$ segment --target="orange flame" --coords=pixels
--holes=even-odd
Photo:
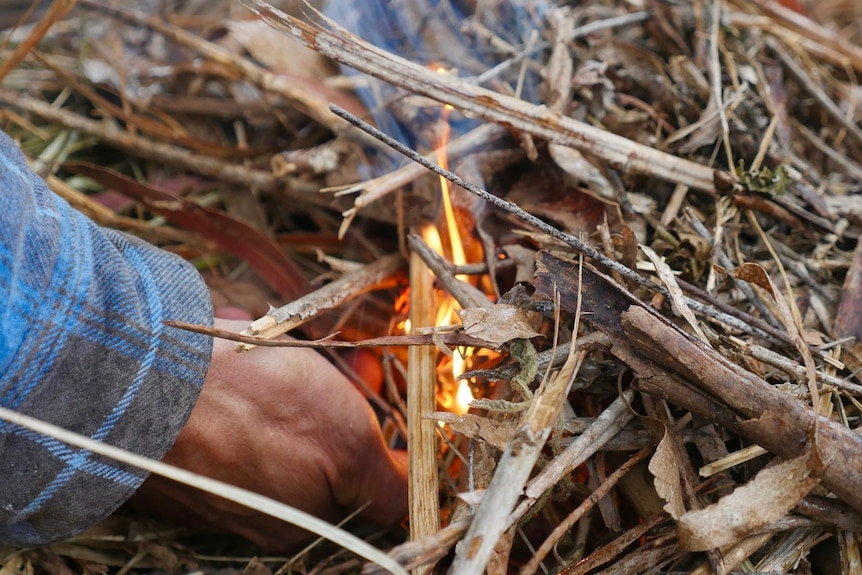
[[[441,176],[440,183],[443,212],[443,225],[446,230],[450,254],[445,254],[442,240],[437,226],[426,225],[420,232],[423,238],[429,246],[440,254],[448,257],[456,265],[463,265],[468,262],[454,208],[452,204],[450,182]],[[467,381],[461,381],[456,393],[444,393],[444,407],[458,414],[466,413],[474,396]],[[442,113],[441,132],[436,153],[438,164],[448,170],[448,156],[446,148],[451,133],[447,110],[452,109],[446,106]],[[449,295],[439,304],[436,325],[440,326],[460,323],[457,313],[457,302]],[[457,382],[460,375],[466,371],[467,367],[464,356],[456,351],[447,366],[451,369],[451,382]],[[439,73],[446,73],[445,69],[439,67],[435,70]],[[458,279],[467,279],[460,275]]]

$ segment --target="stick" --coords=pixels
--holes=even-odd
[[[385,143],[412,160],[497,207],[514,215],[526,223],[559,240],[586,256],[591,258],[627,279],[669,298],[667,290],[589,245],[576,236],[565,233],[524,210],[512,202],[494,195],[464,180],[455,174],[431,161],[348,112],[335,106],[330,106],[333,112],[360,129]],[[685,296],[685,303],[690,307],[738,330],[764,338],[773,343],[780,343],[773,336],[734,317],[720,311],[709,305]]]
[[[331,22],[327,22],[333,31],[316,28],[275,8],[264,0],[242,0],[250,10],[276,28],[283,30],[304,45],[355,69],[434,100],[457,108],[466,114],[480,117],[490,122],[500,124],[547,141],[571,147],[604,160],[624,172],[646,174],[709,192],[715,192],[715,169],[660,151],[536,105],[486,89],[468,81],[437,74],[431,70],[369,44]]]
[[[621,478],[639,462],[646,458],[654,449],[648,444],[616,470],[570,514],[560,523],[556,526],[552,532],[535,552],[530,560],[520,571],[520,575],[531,575],[537,571],[541,562],[569,529],[597,504],[601,498],[608,494]]]
[[[393,254],[366,265],[357,271],[347,274],[315,291],[282,307],[272,309],[264,316],[252,322],[241,334],[268,338],[274,338],[295,328],[323,312],[336,307],[353,298],[372,289],[397,272],[403,265],[403,258],[398,254]],[[237,344],[236,351],[246,351],[255,346],[249,344]]]
[[[438,496],[436,422],[424,417],[436,409],[436,368],[437,348],[431,346],[409,347],[407,373],[408,487],[410,522],[410,539],[415,541],[438,531],[440,526]],[[409,316],[412,334],[420,327],[434,326],[436,322],[433,281],[430,271],[416,251],[410,253],[410,301]],[[423,566],[412,570],[413,575],[421,575],[428,572],[431,568]]]

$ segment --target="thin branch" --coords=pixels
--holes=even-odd
[[[667,290],[589,245],[576,236],[564,232],[527,212],[511,201],[499,197],[466,181],[450,171],[427,159],[420,154],[355,116],[337,106],[331,105],[332,111],[337,115],[438,175],[442,176],[451,182],[497,207],[514,215],[526,223],[559,240],[586,256],[591,258],[627,279],[669,298]],[[685,298],[686,303],[692,308],[734,328],[750,334],[758,336],[777,344],[773,336],[738,319],[720,311],[711,306],[690,298]]]

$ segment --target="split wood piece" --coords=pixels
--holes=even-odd
[[[252,322],[241,334],[269,338],[277,337],[301,325],[311,319],[381,285],[394,276],[404,266],[404,261],[400,254],[391,254],[366,265],[357,271],[346,274],[313,292],[279,308],[274,308],[266,315]],[[246,351],[253,348],[253,344],[239,343],[236,347],[237,351]]]
[[[250,10],[275,27],[283,30],[302,44],[343,64],[405,89],[459,109],[466,114],[479,117],[550,142],[574,148],[608,162],[611,166],[624,172],[653,176],[703,191],[715,192],[715,169],[658,150],[533,104],[483,88],[470,81],[440,74],[368,43],[330,21],[325,21],[331,30],[315,27],[277,9],[264,0],[242,0]],[[732,181],[732,174],[722,173],[724,177]]]
[[[585,355],[583,350],[573,350],[564,366],[537,393],[533,399],[525,421],[501,457],[464,540],[457,550],[452,569],[453,575],[479,575],[484,572],[492,553],[509,526],[509,516],[523,493],[524,486],[553,427]]]
[[[460,541],[467,530],[472,518],[466,518],[451,523],[437,532],[415,541],[410,541],[392,548],[386,553],[408,569],[413,569],[418,566],[430,564],[440,559],[447,554],[451,547]],[[362,575],[385,575],[389,572],[376,563],[366,563],[362,569]]]
[[[407,386],[408,505],[410,521],[410,538],[414,541],[436,533],[440,527],[438,496],[437,447],[436,422],[427,418],[436,408],[437,360],[438,349],[432,346],[413,346],[408,349]],[[410,287],[409,318],[413,335],[421,327],[434,327],[436,323],[435,293],[432,274],[416,251],[410,253],[409,268],[409,283]],[[421,575],[431,570],[426,565],[411,570],[414,575]]]
[[[539,268],[534,284],[538,292],[548,297],[554,287],[566,286],[566,291],[560,293],[562,307],[571,310],[575,308],[577,290],[582,289],[584,318],[608,335],[613,344],[611,352],[630,367],[639,378],[638,385],[642,390],[657,395],[706,418],[786,459],[799,457],[812,448],[810,433],[814,428],[815,414],[805,403],[770,385],[755,375],[732,363],[713,349],[696,341],[641,302],[611,278],[588,266],[584,267],[583,286],[579,286],[577,265],[541,252],[536,262]],[[853,508],[862,511],[862,493],[858,488],[862,480],[862,438],[849,429],[821,416],[817,425],[816,446],[824,466],[822,477],[824,485]]]
[[[282,73],[278,74],[270,72],[246,58],[240,57],[233,51],[205,39],[200,36],[158,18],[107,4],[99,0],[79,0],[80,5],[91,10],[98,11],[138,27],[148,28],[161,34],[180,45],[191,49],[210,61],[216,62],[237,73],[240,77],[263,90],[281,95],[295,104],[298,109],[323,125],[335,131],[339,128],[336,119],[328,110],[328,102],[341,102],[343,106],[361,114],[364,108],[352,97],[345,93],[334,89],[329,91],[327,98],[320,98],[320,91],[325,87],[319,86],[309,87],[306,79]]]

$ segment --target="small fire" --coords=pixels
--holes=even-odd
[[[439,180],[440,184],[443,212],[443,217],[438,226],[426,225],[420,231],[423,238],[430,247],[457,265],[464,265],[468,262],[451,197],[450,182],[441,176]],[[456,349],[450,360],[442,362],[438,370],[444,383],[441,404],[447,409],[460,415],[469,411],[469,405],[474,399],[469,383],[461,380],[455,392],[454,387],[459,378],[467,369],[467,358],[472,354],[472,350],[467,350],[463,355]],[[450,295],[444,295],[439,304],[436,322],[437,327],[461,323],[457,313],[457,302]],[[448,157],[446,147],[450,137],[449,111],[451,107],[447,106],[442,110],[441,129],[436,155],[438,164],[448,170]],[[440,233],[440,228],[445,229],[450,253],[446,253]],[[448,71],[438,66],[435,71],[442,74]],[[467,280],[467,276],[457,276],[463,280]]]

